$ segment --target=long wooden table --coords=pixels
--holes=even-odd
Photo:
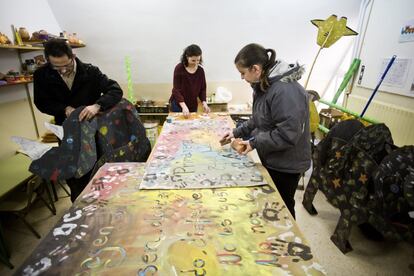
[[[311,250],[281,199],[268,174],[262,167],[258,168],[263,177],[269,184],[260,186],[190,189],[143,190],[139,187],[146,171],[145,163],[106,163],[97,173],[74,204],[31,255],[17,271],[16,275],[121,275],[288,275],[324,275],[324,270],[315,259]],[[157,147],[147,165],[157,156]],[[215,174],[214,170],[210,170],[210,174]]]

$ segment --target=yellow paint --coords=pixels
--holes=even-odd
[[[108,130],[109,129],[105,126],[102,126],[99,131],[100,131],[101,134],[105,136],[107,134]]]
[[[189,239],[190,240],[181,240],[177,241],[170,245],[168,249],[168,257],[169,265],[174,268],[177,274],[186,273],[190,273],[193,275],[219,275],[219,265],[217,261],[215,251],[213,247],[209,245],[203,246]]]
[[[358,33],[354,31],[350,28],[346,26],[347,21],[347,17],[341,17],[338,21],[336,15],[331,15],[325,20],[316,19],[311,21],[313,25],[315,25],[318,29],[317,44],[324,48],[328,48],[337,41],[343,36],[357,35]]]

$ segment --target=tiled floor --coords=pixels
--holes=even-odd
[[[296,196],[296,209],[297,223],[310,244],[313,252],[318,260],[324,267],[328,275],[414,275],[414,271],[408,267],[414,264],[414,246],[404,242],[396,244],[389,242],[377,242],[369,241],[361,235],[358,228],[354,228],[349,240],[354,250],[345,255],[340,252],[329,239],[334,230],[339,216],[339,211],[335,209],[328,203],[323,195],[319,192],[316,197],[314,204],[320,214],[311,217],[301,205],[303,191],[297,191]],[[2,221],[5,238],[11,251],[11,262],[17,267],[28,257],[41,240],[36,238],[19,220]],[[58,215],[53,216],[50,211],[39,202],[36,209],[27,218],[40,234],[44,237],[70,206],[70,200],[62,190],[58,190],[60,199],[56,203]],[[14,272],[0,263],[0,275],[10,275]]]
[[[321,192],[317,193],[314,203],[314,205],[318,212],[318,216],[310,216],[301,204],[303,197],[303,191],[297,191],[295,196],[296,200],[296,213],[297,223],[307,239],[316,257],[324,267],[328,275],[409,275],[414,275],[414,270],[409,269],[409,265],[414,266],[414,246],[405,242],[396,243],[388,242],[377,242],[366,239],[361,233],[358,227],[353,228],[349,241],[354,249],[345,255],[331,242],[330,237],[334,232],[339,216],[339,210],[332,207]]]

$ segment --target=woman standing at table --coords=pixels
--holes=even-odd
[[[202,102],[203,108],[206,113],[210,112],[210,109],[207,104],[206,99],[206,82],[204,70],[200,65],[202,64],[202,49],[197,45],[193,44],[186,47],[181,57],[181,62],[176,65],[174,72],[172,94],[170,98],[171,110],[173,112],[182,112],[185,117],[189,116],[191,112],[196,112],[198,104],[197,97]]]
[[[231,139],[250,135],[250,140],[239,142],[240,149],[239,153],[246,154],[251,150],[256,149],[263,165],[266,167],[282,198],[294,218],[295,214],[294,207],[295,203],[294,196],[301,173],[305,172],[310,166],[311,157],[308,97],[303,87],[297,82],[304,72],[303,67],[296,64],[289,64],[280,60],[276,60],[276,52],[272,49],[267,49],[257,44],[249,44],[240,50],[235,59],[235,64],[243,79],[253,87],[253,103],[252,118],[223,136],[220,141],[222,145],[229,143]]]

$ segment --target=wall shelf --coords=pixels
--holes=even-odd
[[[32,80],[28,81],[24,81],[12,83],[8,83],[3,85],[0,85],[0,88],[5,87],[7,87],[17,85],[32,83],[34,81]]]
[[[2,49],[6,49],[24,51],[35,51],[44,50],[44,47],[40,46],[30,46],[20,45],[4,44],[0,44],[0,48]],[[71,48],[82,48],[87,46],[84,44],[70,44]]]
[[[15,50],[28,51],[33,51],[42,50],[45,48],[41,47],[29,46],[11,45],[12,44],[8,45],[0,45],[0,48],[5,49]]]

